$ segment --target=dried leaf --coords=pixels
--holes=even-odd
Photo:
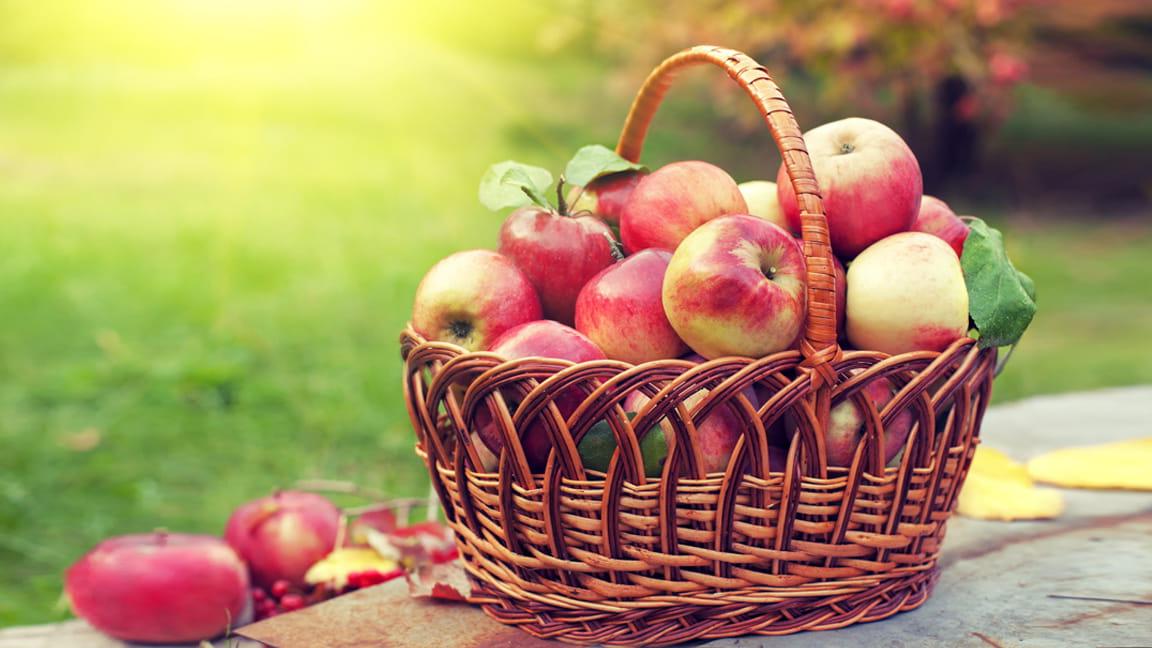
[[[449,563],[423,565],[414,571],[407,574],[410,596],[420,598],[432,598],[444,600],[465,601],[472,595],[472,585],[465,570],[457,560]]]
[[[971,518],[1003,521],[1053,518],[1060,515],[1064,508],[1063,494],[1054,490],[1036,488],[1023,465],[997,449],[981,446],[976,450],[966,481],[957,501],[957,513]]]
[[[338,590],[347,586],[349,574],[375,571],[383,574],[396,570],[398,566],[398,561],[382,556],[374,548],[352,547],[337,548],[323,559],[312,566],[305,575],[306,582],[313,585],[324,584],[334,589]]]
[[[1050,452],[1032,459],[1027,466],[1028,473],[1034,480],[1055,485],[1076,488],[1152,490],[1152,437],[1092,446],[1066,448]]]
[[[957,513],[964,516],[978,519],[1007,521],[1056,518],[1064,511],[1063,495],[1057,490],[1036,488],[1013,480],[970,472],[958,498]]]

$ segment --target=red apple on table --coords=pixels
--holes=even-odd
[[[626,204],[620,220],[622,241],[627,251],[631,253],[648,248],[674,249],[689,233],[704,223],[723,215],[748,213],[746,202],[735,181],[722,169],[706,162],[698,161],[683,161],[669,164],[643,178],[633,191]]]
[[[923,189],[921,172],[914,154],[897,133],[876,121],[859,118],[848,118],[820,126],[803,134],[821,192],[828,222],[831,244],[836,255],[845,260],[851,259],[878,240],[910,228],[918,213]],[[794,190],[783,165],[778,173],[777,184],[780,204],[793,232],[800,233],[800,210]]]
[[[440,261],[429,270],[417,288],[413,309],[412,324],[415,330],[427,339],[454,343],[470,351],[484,350],[500,335],[512,327],[541,317],[540,301],[528,277],[507,257],[488,250],[471,250],[453,254]]]
[[[283,579],[293,585],[302,585],[308,568],[329,554],[335,548],[341,517],[341,511],[326,498],[315,493],[292,491],[278,491],[272,495],[248,502],[235,510],[228,521],[224,538],[248,564],[254,583],[266,587]]]
[[[759,357],[789,348],[800,332],[805,315],[806,264],[800,244],[786,231],[762,219],[747,215],[724,216],[707,223],[686,237],[672,257],[663,285],[663,303],[673,328],[693,350],[709,359],[729,355]]]
[[[73,611],[101,632],[120,640],[153,644],[191,643],[215,637],[238,624],[249,599],[247,568],[234,550],[218,538],[204,535],[171,534],[159,531],[151,534],[131,535],[105,540],[69,568],[66,575],[65,592]]]
[[[514,263],[524,273],[535,288],[541,302],[543,317],[569,325],[573,323],[575,301],[583,285],[599,271],[615,262],[612,246],[615,239],[609,226],[593,216],[570,216],[534,205],[519,208],[512,212],[501,227],[499,238],[499,252]]]
[[[939,237],[951,246],[955,251],[958,257],[962,256],[963,246],[969,232],[969,228],[949,207],[945,202],[933,196],[925,195],[922,200],[921,206],[911,231],[925,232]]]
[[[571,213],[576,214],[587,211],[604,221],[617,226],[625,204],[635,188],[647,173],[640,171],[627,171],[599,177],[584,187],[574,187],[569,194],[569,199],[574,201],[570,209]]]
[[[509,360],[531,357],[559,359],[577,363],[605,359],[605,354],[594,342],[576,330],[554,321],[541,320],[527,323],[509,330],[494,342],[489,350]],[[538,418],[528,426],[527,430],[520,431],[521,443],[530,467],[536,471],[543,470],[552,447],[544,422]],[[476,434],[491,453],[498,457],[503,449],[504,440],[490,410],[484,405],[477,409],[475,420]],[[583,395],[577,388],[556,394],[554,401],[565,419],[572,414],[583,401]],[[516,399],[504,396],[512,413],[518,405]]]
[[[888,237],[869,247],[850,265],[847,274],[847,338],[855,348],[895,354],[919,350],[940,351],[966,334],[968,326],[968,295],[960,262],[952,248],[938,237],[920,232],[905,232]]]
[[[858,445],[865,429],[865,413],[853,398],[847,398],[833,406],[830,411],[828,424],[825,433],[825,440],[828,465],[846,467],[850,466]],[[907,439],[914,422],[912,410],[906,409],[899,413],[885,429],[883,454],[883,459],[885,466],[900,451]],[[874,379],[862,388],[862,392],[879,413],[894,396],[892,383],[885,379]]]
[[[788,230],[789,225],[780,205],[776,183],[768,181],[757,180],[740,183],[738,186],[745,199],[748,209],[748,214],[762,218]]]
[[[679,357],[689,350],[672,327],[665,313],[661,296],[665,273],[672,254],[666,250],[646,249],[630,256],[604,270],[588,282],[579,295],[576,306],[576,328],[599,346],[609,358],[636,364],[657,359]]]

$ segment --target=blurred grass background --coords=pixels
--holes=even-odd
[[[541,27],[585,3],[551,7],[513,1],[485,4],[484,12],[441,1],[415,9],[353,2],[156,2],[59,0],[40,4],[0,1],[0,625],[57,619],[62,570],[102,537],[160,527],[217,534],[235,505],[303,477],[337,477],[399,495],[423,495],[427,486],[400,394],[397,335],[406,321],[415,284],[433,261],[457,249],[493,246],[502,215],[486,212],[475,199],[475,186],[486,165],[508,157],[557,169],[580,144],[613,142],[638,75],[619,93],[614,61],[571,50],[551,54],[538,37]],[[1151,225],[1146,211],[1071,208],[1037,198],[991,199],[980,192],[947,196],[961,212],[975,212],[1005,229],[1017,265],[1036,278],[1041,312],[996,388],[996,400],[1152,381]],[[739,180],[774,177],[777,162],[766,134],[727,137],[705,86],[691,84],[674,94],[651,135],[648,163],[698,157],[723,165]],[[1068,142],[1095,142],[1094,133],[1123,133],[1108,140],[1125,151],[1152,144],[1152,122],[1100,113],[1039,87],[1025,86],[1017,110],[995,143],[997,150],[1056,151],[1074,161]],[[855,111],[847,104],[822,108],[846,117]]]

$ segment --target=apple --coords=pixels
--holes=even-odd
[[[500,229],[498,250],[524,273],[535,288],[541,302],[543,317],[569,325],[573,322],[575,301],[580,290],[589,279],[601,270],[616,261],[613,251],[614,236],[609,226],[604,222],[592,216],[573,217],[536,206],[528,206],[513,210]]]
[[[953,249],[938,237],[920,232],[904,232],[886,238],[869,247],[849,266],[847,274],[847,338],[855,348],[895,354],[919,350],[940,351],[966,334],[968,326],[968,296],[960,263]]]
[[[509,330],[493,343],[490,351],[509,360],[530,357],[554,358],[578,363],[605,359],[605,354],[594,342],[578,331],[555,321],[541,320],[524,324]],[[525,430],[520,431],[521,443],[530,467],[535,471],[543,470],[552,447],[544,422],[538,418]],[[490,452],[498,458],[504,446],[504,440],[490,410],[484,405],[477,409],[475,420],[475,432]],[[554,401],[565,419],[571,415],[583,401],[583,395],[579,389],[574,388],[555,395]],[[516,399],[505,396],[511,412],[519,405]],[[482,461],[486,459],[481,452]]]
[[[254,583],[263,586],[268,586],[282,579],[293,585],[304,585],[304,575],[312,565],[330,553],[334,549],[341,520],[341,511],[326,498],[316,493],[292,491],[277,491],[273,495],[248,502],[236,509],[228,520],[224,537],[228,543],[248,564]]]
[[[945,202],[933,196],[924,195],[916,220],[910,230],[932,234],[942,239],[954,249],[958,257],[962,256],[963,246],[969,232],[969,228],[949,207]]]
[[[663,304],[672,327],[693,350],[707,358],[731,355],[761,357],[790,347],[800,332],[805,315],[806,264],[800,244],[788,232],[762,219],[747,215],[733,215],[712,220],[694,231],[679,245],[670,262],[663,284]]]
[[[831,244],[835,254],[845,260],[853,258],[874,242],[910,228],[918,213],[923,189],[921,171],[914,154],[897,133],[876,121],[859,118],[849,118],[816,127],[803,135],[821,191],[827,218]],[[794,189],[782,164],[777,180],[779,202],[793,232],[800,233],[800,209]]]
[[[413,307],[412,324],[415,330],[427,339],[454,343],[470,351],[482,351],[502,333],[515,326],[541,317],[540,301],[528,277],[506,256],[487,250],[470,250],[456,253],[444,258],[430,269],[418,286]]]
[[[625,204],[635,188],[647,173],[639,171],[627,171],[603,176],[594,180],[585,187],[574,187],[568,196],[572,203],[570,209],[571,213],[576,214],[586,210],[609,224],[618,225]]]
[[[750,214],[764,219],[788,230],[789,225],[780,206],[776,183],[768,181],[757,180],[742,183],[737,185],[745,199]]]
[[[865,413],[853,398],[848,398],[833,406],[829,414],[829,419],[825,434],[826,449],[828,465],[846,467],[850,466],[858,445],[865,429]],[[885,429],[883,455],[883,460],[886,465],[902,450],[914,421],[912,410],[906,409],[899,413]],[[863,394],[879,412],[894,396],[893,387],[890,381],[883,379],[873,379],[862,390]]]
[[[98,630],[119,640],[152,644],[192,643],[212,638],[239,624],[249,598],[247,569],[235,551],[219,538],[202,535],[174,534],[158,531],[151,534],[121,536],[103,541],[69,568],[65,578],[65,592],[73,611]]]
[[[633,253],[648,248],[674,249],[692,231],[706,222],[723,215],[747,213],[747,205],[737,184],[725,171],[714,165],[700,161],[683,161],[669,164],[644,177],[634,189],[625,206],[620,220],[622,241],[627,251]]]
[[[672,254],[666,250],[646,249],[630,256],[600,272],[585,285],[577,299],[575,315],[576,328],[599,346],[609,358],[636,364],[652,360],[677,357],[687,352],[688,348],[672,327],[665,313],[661,294],[667,268]]]

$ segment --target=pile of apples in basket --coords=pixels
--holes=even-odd
[[[579,149],[554,187],[550,171],[510,161],[493,165],[481,180],[480,201],[491,210],[512,209],[499,232],[498,250],[464,250],[439,261],[422,279],[415,296],[411,326],[423,337],[511,359],[541,357],[577,362],[610,359],[635,364],[674,357],[700,362],[726,356],[760,357],[800,347],[805,319],[807,268],[801,241],[798,199],[782,165],[775,183],[759,180],[739,184],[721,168],[703,161],[679,161],[651,171],[595,144]],[[1007,346],[1017,342],[1036,310],[1033,282],[1010,263],[1000,233],[975,217],[959,217],[942,200],[924,194],[921,171],[915,155],[895,131],[873,120],[850,118],[817,127],[804,135],[824,203],[835,261],[838,327],[843,347],[894,354],[916,351],[941,351],[965,336],[977,337],[981,346]],[[741,433],[737,414],[719,407],[694,427],[706,472],[722,472]],[[825,434],[829,466],[848,466],[864,428],[864,412],[850,399],[833,408]],[[578,447],[585,468],[606,472],[616,441],[603,420],[585,434]],[[504,442],[488,408],[479,408],[473,430],[485,469],[494,470]],[[665,430],[637,431],[648,476],[658,477],[667,452]],[[552,447],[545,428],[539,423],[519,433],[532,470],[542,470]],[[885,438],[885,462],[895,458],[914,422],[907,411],[890,425]],[[879,410],[893,397],[892,384],[873,380],[866,395]],[[583,396],[561,393],[555,401],[563,417],[573,414]],[[648,398],[636,391],[622,403],[630,415],[642,408]],[[769,439],[777,447],[787,446],[787,439]]]

